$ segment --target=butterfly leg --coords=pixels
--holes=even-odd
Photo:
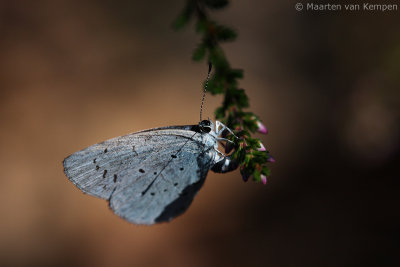
[[[238,166],[237,162],[234,160],[229,156],[228,157],[222,154],[220,151],[216,150],[218,154],[215,155],[214,162],[215,162],[211,168],[212,171],[218,173],[223,173],[235,170]]]
[[[216,124],[215,131],[217,136],[221,135],[224,130],[228,130],[235,138],[238,138],[233,132],[232,130],[219,121],[216,121],[215,124]],[[221,129],[218,128],[222,127],[221,128]]]
[[[234,144],[234,142],[228,139],[224,138],[219,138],[218,136],[217,141],[223,141],[228,142],[232,144]]]
[[[222,157],[225,157],[225,154],[224,154],[220,151],[217,149],[215,149],[218,154]],[[223,159],[218,159],[221,160]],[[218,160],[217,159],[217,161],[218,161]]]

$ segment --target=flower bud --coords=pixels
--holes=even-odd
[[[268,132],[267,128],[259,121],[257,119],[257,127],[258,127],[257,131],[263,134],[267,134]]]
[[[246,141],[242,141],[244,142],[240,143],[240,148],[243,149],[247,147],[247,145]]]
[[[247,182],[250,176],[251,175],[248,175],[245,171],[245,165],[241,165],[243,166],[240,166],[240,172],[242,176],[242,180],[245,182]]]
[[[262,143],[260,141],[260,147],[256,150],[261,151],[266,151],[266,149]]]
[[[236,134],[238,132],[240,132],[244,129],[240,126],[236,126],[235,129]]]
[[[265,186],[267,182],[267,177],[265,175],[261,174],[261,181]]]

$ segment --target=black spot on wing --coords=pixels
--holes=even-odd
[[[142,169],[139,169],[139,172],[144,173],[146,172]]]
[[[114,175],[113,182],[116,183],[117,179],[117,175],[115,173]]]
[[[108,151],[107,147],[104,151],[104,153],[107,153]]]
[[[175,155],[171,155],[172,158],[177,158],[177,156]]]
[[[105,178],[107,173],[107,170],[104,170],[103,174],[103,178]]]
[[[96,166],[96,170],[99,170],[100,167],[97,165]]]

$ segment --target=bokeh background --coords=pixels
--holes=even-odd
[[[194,34],[193,24],[179,33],[171,30],[171,23],[183,7],[185,1],[42,1],[1,1],[0,8],[0,198],[0,266],[339,266],[394,265],[399,262],[399,192],[400,12],[296,12],[293,1],[235,1],[225,10],[212,13],[212,17],[239,30],[239,40],[223,46],[232,66],[245,69],[245,78],[240,82],[250,98],[251,110],[260,116],[270,132],[261,138],[276,160],[267,186],[250,182],[244,183],[238,171],[224,175],[209,173],[206,183],[187,212],[170,223],[146,227],[129,224],[112,213],[105,201],[82,194],[63,174],[62,160],[69,154],[98,142],[134,131],[161,126],[198,123],[201,87],[207,71],[207,64],[191,62],[191,54],[200,37]],[[205,117],[211,117],[223,98],[206,96]]]

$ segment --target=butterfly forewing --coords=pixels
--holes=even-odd
[[[215,152],[212,147],[208,147],[204,144],[202,133],[195,132],[187,129],[173,129],[169,127],[144,131],[119,137],[91,146],[72,155],[64,161],[65,172],[71,181],[86,193],[99,197],[110,200],[110,206],[115,213],[131,222],[143,224],[151,224],[156,222],[169,220],[185,211],[190,204],[195,194],[200,188],[203,183],[212,161]]]

